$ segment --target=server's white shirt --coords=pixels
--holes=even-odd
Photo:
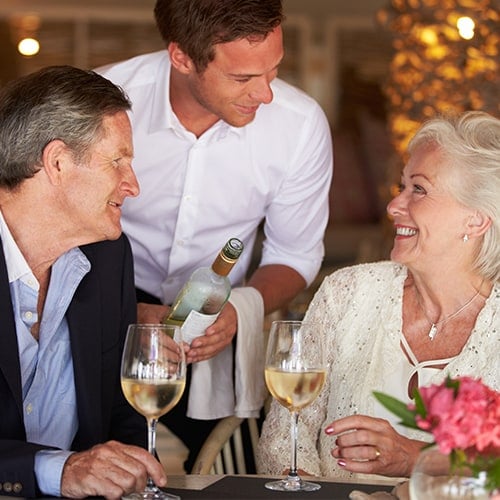
[[[198,138],[183,127],[173,112],[169,100],[170,63],[167,51],[163,50],[97,69],[100,73],[124,89],[132,101],[131,117],[135,155],[133,163],[142,193],[136,198],[128,198],[123,205],[123,227],[131,241],[135,263],[136,286],[170,303],[195,268],[210,264],[229,237],[240,237],[247,247],[230,276],[233,285],[242,283],[251,259],[252,249],[260,222],[265,219],[265,236],[261,264],[283,264],[294,268],[310,284],[319,270],[324,254],[323,237],[328,218],[328,195],[333,167],[331,136],[326,117],[317,103],[301,91],[278,79],[272,81],[273,103],[259,107],[254,121],[239,129],[220,121]]]

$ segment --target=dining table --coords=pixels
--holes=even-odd
[[[304,479],[310,479],[322,486],[319,490],[308,492],[285,492],[269,490],[264,486],[267,481],[277,479],[276,476],[254,475],[223,475],[211,474],[205,475],[169,475],[167,486],[164,490],[179,497],[183,500],[258,500],[262,499],[289,500],[384,500],[408,500],[408,493],[407,484],[382,478],[366,481],[340,482],[325,478],[304,476]],[[0,495],[0,500],[10,500],[15,497]],[[49,499],[53,500],[55,497],[43,497],[39,500]]]
[[[399,488],[404,493],[397,494],[398,487],[405,485],[394,480],[388,480],[383,478],[366,481],[346,482],[340,482],[325,478],[308,478],[321,485],[319,490],[307,492],[284,492],[267,489],[265,483],[276,478],[275,476],[253,475],[169,475],[166,491],[179,496],[184,500],[196,499],[201,500],[255,500],[266,499],[299,500],[305,499],[316,500],[359,500],[371,498],[376,499],[407,499],[406,493],[407,489],[403,487]]]

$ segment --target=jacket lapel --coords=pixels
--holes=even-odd
[[[10,291],[7,271],[3,249],[0,238],[0,370],[11,392],[22,420],[22,388],[20,370],[18,344]]]
[[[67,318],[70,331],[77,402],[78,406],[79,430],[74,442],[76,449],[84,448],[102,434],[101,402],[102,398],[100,391],[95,389],[101,387],[101,357],[102,325],[101,316],[105,311],[100,310],[102,306],[101,289],[97,273],[88,273],[83,279],[76,291],[67,313]],[[92,264],[92,253],[89,248],[84,251]]]

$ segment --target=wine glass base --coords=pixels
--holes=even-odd
[[[145,491],[138,493],[132,493],[128,495],[122,497],[122,500],[182,500],[179,496],[167,493],[158,489],[159,490]]]
[[[300,479],[286,479],[275,481],[265,483],[265,487],[270,490],[292,492],[297,491],[315,491],[320,489],[322,485],[312,482],[304,481]]]

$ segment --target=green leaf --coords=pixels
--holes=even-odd
[[[500,489],[500,460],[498,457],[492,461],[492,463],[488,469],[487,482],[487,486],[490,491],[495,491],[496,489]]]
[[[456,398],[459,390],[460,384],[460,380],[458,379],[452,379],[448,374],[445,381],[445,387],[452,389],[453,389],[454,395],[455,399]]]
[[[415,389],[413,394],[414,396],[415,405],[416,409],[416,414],[417,414],[423,418],[425,418],[427,414],[427,411],[421,395],[418,389]]]
[[[416,412],[408,408],[406,404],[393,397],[383,393],[377,391],[373,391],[374,397],[387,409],[401,419],[400,424],[410,428],[419,429],[415,422],[415,416]]]

